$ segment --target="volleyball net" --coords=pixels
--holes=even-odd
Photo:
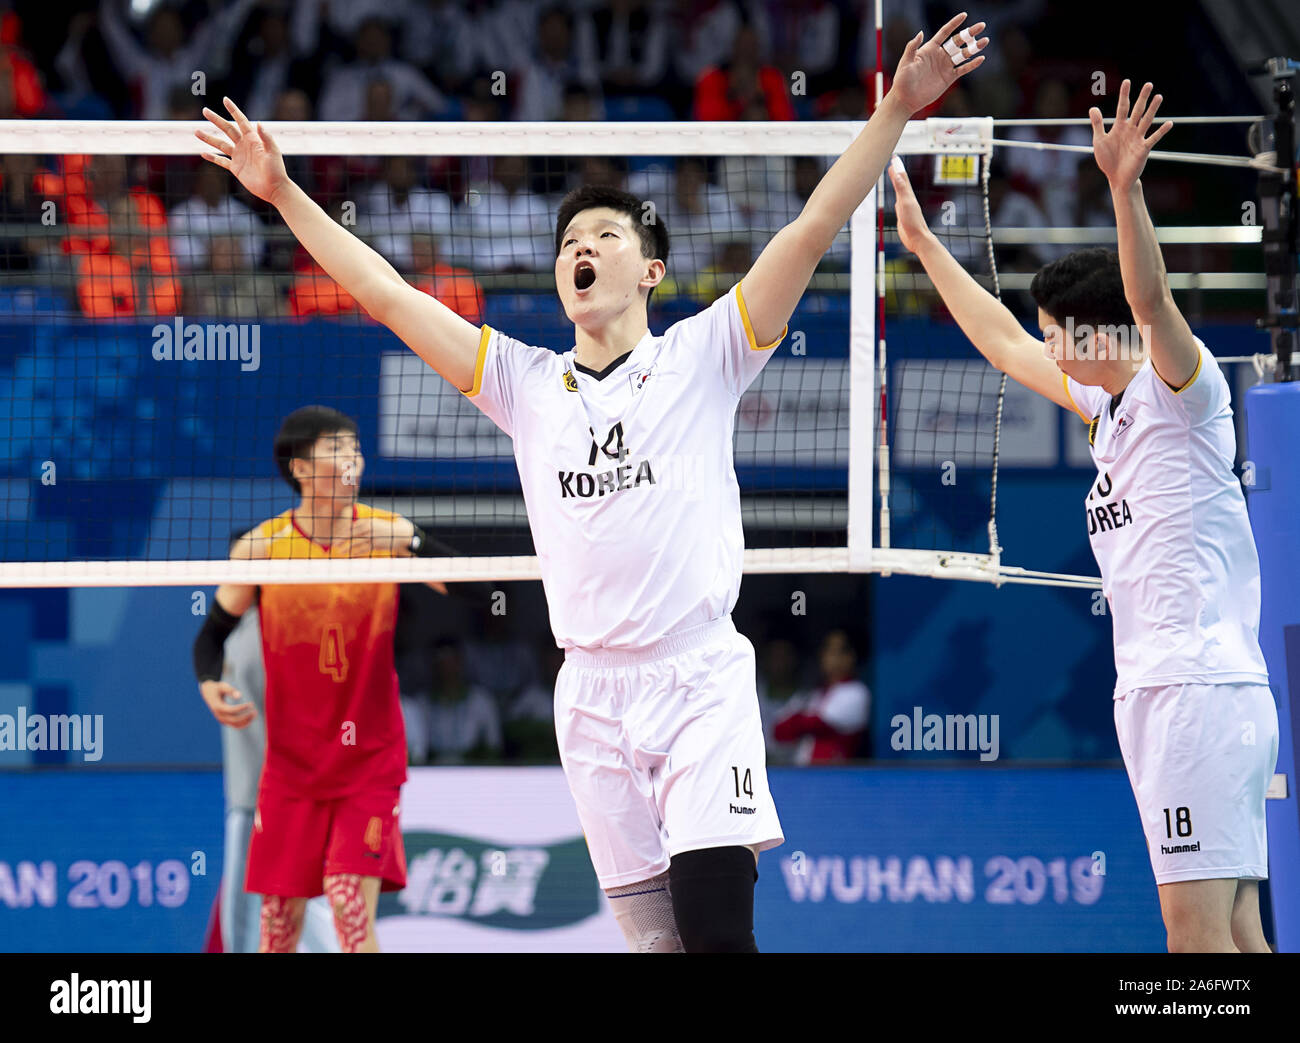
[[[225,172],[201,160],[191,123],[13,121],[0,127],[5,186],[21,183],[19,218],[3,225],[5,269],[0,276],[0,586],[176,585],[254,582],[540,579],[509,439],[313,263],[278,218]],[[1095,586],[1096,578],[1041,573],[1004,564],[995,521],[1002,417],[1009,395],[1026,394],[987,365],[952,325],[932,288],[893,234],[892,199],[878,209],[876,190],[837,237],[791,319],[789,336],[738,405],[734,450],[750,572],[883,572]],[[561,352],[573,346],[573,331],[554,292],[554,222],[559,199],[577,184],[609,184],[637,194],[665,220],[671,239],[666,278],[650,299],[652,333],[706,307],[739,280],[774,233],[795,217],[822,174],[862,128],[861,122],[690,124],[270,124],[291,175],[333,216],[381,252],[407,280],[474,322]],[[334,407],[357,421],[365,464],[358,499],[406,515],[455,551],[438,558],[229,562],[231,538],[295,505],[271,455],[275,432],[287,414],[312,403]],[[949,250],[994,292],[999,291],[987,190],[994,135],[992,120],[930,120],[911,123],[898,146],[922,204]],[[671,482],[693,481],[687,466]]]

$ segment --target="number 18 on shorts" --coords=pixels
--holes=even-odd
[[[1278,726],[1275,702],[1268,686],[1225,684],[1211,685],[1181,684],[1135,690],[1115,700],[1117,736],[1140,813],[1156,883],[1218,878],[1267,879],[1266,792],[1277,762]]]

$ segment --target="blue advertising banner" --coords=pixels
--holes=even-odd
[[[0,773],[0,952],[200,952],[221,877],[223,796],[221,774],[213,771],[157,772],[50,771]]]
[[[1115,768],[1007,768],[989,767],[773,769],[770,775],[787,842],[762,856],[756,896],[756,936],[767,952],[841,952],[1164,951],[1164,937],[1155,888],[1127,779]],[[57,770],[0,774],[0,951],[191,952],[200,950],[221,873],[223,796],[218,772],[116,772]],[[412,868],[406,891],[385,898],[377,931],[388,951],[622,951],[623,943],[590,866],[561,770],[557,768],[414,769],[404,791],[402,824]],[[504,793],[529,794],[514,813],[498,798]]]
[[[1165,941],[1155,884],[1131,790],[1122,768],[1030,769],[983,766],[978,768],[868,768],[771,770],[770,779],[787,843],[760,858],[754,926],[761,950],[777,952],[1109,952],[1164,951]]]

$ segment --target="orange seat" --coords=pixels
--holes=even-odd
[[[481,287],[470,271],[444,264],[435,264],[433,270],[417,276],[414,285],[423,292],[434,297],[457,314],[476,325],[482,324],[483,298]]]
[[[90,318],[108,318],[135,315],[136,295],[132,267],[125,257],[107,253],[91,253],[80,258],[77,268],[77,297],[83,314]]]
[[[359,310],[355,300],[316,264],[296,276],[289,292],[290,315],[305,317],[314,315],[331,316],[353,313]]]

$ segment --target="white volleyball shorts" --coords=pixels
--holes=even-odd
[[[606,889],[638,882],[665,872],[673,855],[713,847],[756,845],[762,851],[785,841],[768,785],[764,740],[756,692],[755,650],[726,617],[671,635],[647,649],[626,653],[569,649],[555,685],[555,716],[559,752],[601,888]]]
[[[1269,687],[1256,684],[1177,684],[1163,687],[1137,689],[1114,700],[1115,721],[1120,748],[1137,803],[1157,884],[1214,878],[1267,879],[1266,792],[1276,766],[1279,734],[1276,706]]]

